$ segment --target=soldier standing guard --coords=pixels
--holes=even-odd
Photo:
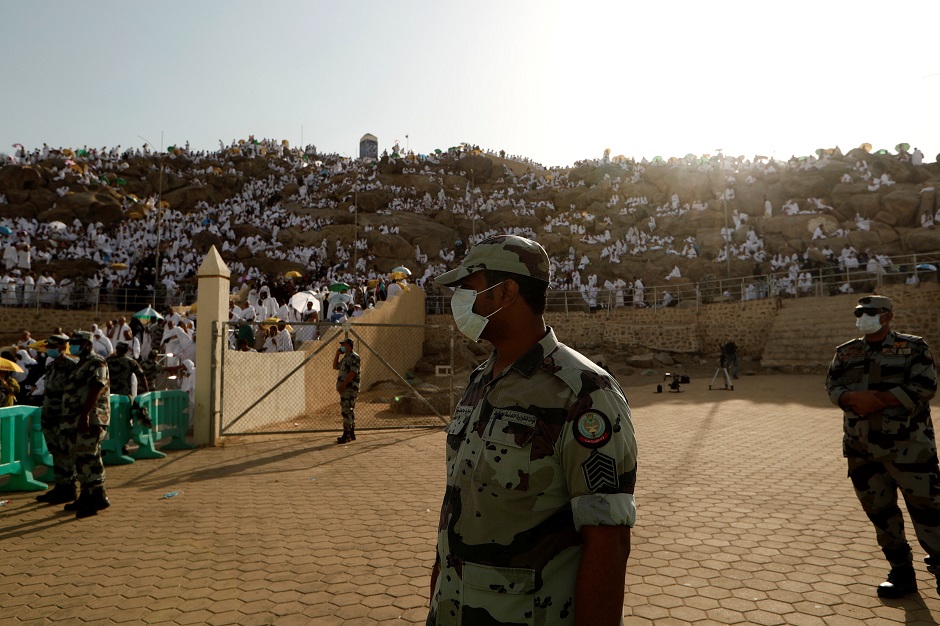
[[[81,492],[77,500],[65,506],[65,510],[75,511],[77,519],[91,516],[111,505],[104,489],[105,471],[101,456],[101,442],[105,436],[110,417],[109,373],[106,361],[92,350],[93,335],[85,331],[74,331],[70,339],[70,353],[79,359],[66,384],[63,393],[63,425],[68,428],[75,468],[81,487]]]
[[[439,520],[436,562],[432,570],[427,626],[466,624],[522,624],[615,626],[622,623],[626,565],[630,550],[630,530],[637,514],[633,495],[636,478],[637,449],[628,402],[614,377],[579,353],[561,343],[543,321],[551,267],[546,251],[537,242],[517,236],[498,236],[484,240],[471,249],[459,267],[436,278],[438,285],[458,286],[450,303],[457,328],[471,340],[486,339],[496,348],[487,360],[471,374],[469,383],[446,430],[446,486]]]
[[[843,454],[848,459],[848,473],[863,509],[875,527],[877,541],[891,567],[887,580],[877,588],[878,597],[898,599],[917,590],[912,553],[904,533],[902,513],[897,502],[898,488],[903,495],[918,541],[927,554],[927,570],[937,577],[937,589],[940,594],[940,470],[929,404],[937,389],[935,362],[923,338],[892,331],[893,303],[888,297],[874,295],[860,298],[855,310],[856,326],[865,335],[839,346],[830,366],[826,383],[830,400],[844,410]]]
[[[337,443],[346,443],[356,440],[355,431],[355,402],[359,392],[360,380],[360,356],[353,351],[354,346],[353,340],[348,337],[341,341],[334,357],[333,368],[338,371],[337,382],[337,390],[340,395],[343,424],[343,435],[337,438]]]
[[[62,400],[65,386],[76,364],[68,355],[68,335],[52,335],[47,341],[46,355],[54,360],[45,368],[45,387],[41,418],[42,431],[49,451],[53,458],[53,468],[55,483],[53,489],[36,497],[37,501],[53,504],[62,504],[74,501],[77,495],[75,484],[77,477],[70,447],[70,430],[63,425]]]

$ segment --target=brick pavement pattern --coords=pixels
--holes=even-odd
[[[12,501],[0,509],[0,624],[423,624],[443,479],[443,431],[437,430],[364,432],[353,445],[336,446],[333,434],[235,439],[218,448],[172,452],[164,459],[108,468],[112,508],[85,521],[33,501],[34,494],[2,493]],[[874,590],[887,571],[871,527],[854,496],[841,455],[841,417],[826,397],[822,376],[759,376],[737,380],[734,391],[707,391],[707,378],[694,379],[681,393],[653,394],[658,380],[636,376],[625,379],[640,447],[637,499],[639,516],[627,573],[625,624],[779,624],[844,626],[852,624],[939,624],[940,602],[915,544],[920,593],[900,601],[880,601]]]

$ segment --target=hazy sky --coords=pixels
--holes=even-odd
[[[476,0],[471,2],[402,0],[318,2],[295,0],[26,1],[0,1],[0,152],[12,152],[11,144],[65,146],[142,145],[139,135],[166,146],[189,141],[194,149],[209,149],[251,135],[315,144],[321,151],[357,154],[358,139],[367,131],[378,136],[381,151],[398,140],[420,153],[466,141],[527,156],[547,165],[564,165],[603,154],[645,157],[716,153],[789,157],[836,145],[846,150],[865,142],[890,150],[901,141],[921,148],[932,162],[940,149],[940,1],[794,0],[771,2],[631,2]]]

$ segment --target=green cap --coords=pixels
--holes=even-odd
[[[70,342],[82,341],[93,342],[93,336],[90,331],[74,330],[70,338]]]
[[[858,304],[856,308],[875,308],[889,311],[892,310],[893,306],[892,300],[888,297],[876,295],[869,296],[864,296],[858,300]]]
[[[483,240],[472,248],[463,260],[460,266],[437,277],[434,282],[439,285],[450,286],[457,284],[464,278],[476,272],[487,270],[505,272],[534,278],[546,282],[550,282],[550,265],[549,258],[544,248],[537,241],[514,235],[500,235]]]

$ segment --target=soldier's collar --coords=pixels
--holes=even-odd
[[[546,327],[547,331],[543,338],[518,359],[511,367],[528,378],[532,376],[542,363],[545,357],[553,353],[558,347],[558,342],[553,330],[551,327]]]

